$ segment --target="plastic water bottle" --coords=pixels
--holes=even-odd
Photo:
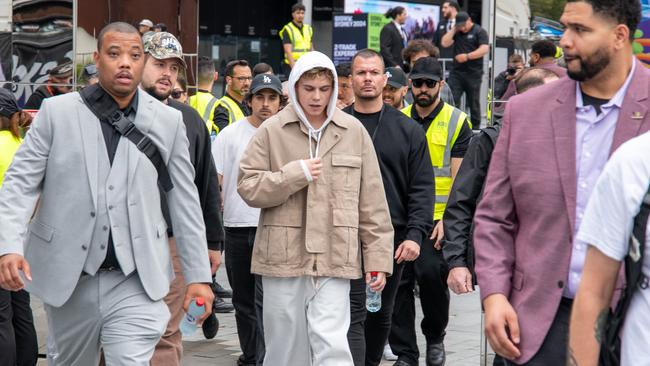
[[[381,307],[381,291],[373,291],[368,283],[366,289],[367,298],[366,299],[366,307],[369,312],[378,312]],[[371,283],[377,280],[378,272],[371,272]]]
[[[194,333],[197,329],[197,321],[205,311],[205,302],[203,298],[197,296],[190,304],[187,312],[181,322],[180,326],[180,330],[183,335],[190,335]]]

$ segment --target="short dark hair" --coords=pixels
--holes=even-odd
[[[306,7],[302,4],[301,3],[297,3],[293,5],[291,9],[291,13],[293,13],[300,10],[302,11],[306,11]]]
[[[545,40],[541,40],[534,43],[531,47],[531,53],[536,53],[542,58],[555,57],[557,48],[551,41]]]
[[[242,59],[243,60],[233,60],[227,63],[225,72],[225,76],[230,76],[231,78],[234,74],[234,68],[238,66],[246,67],[250,67],[248,62],[247,61]]]
[[[186,75],[184,71],[180,72],[179,72],[177,77],[177,81],[183,91],[187,92],[187,79]]]
[[[460,7],[458,3],[456,1],[452,0],[448,0],[443,2],[443,6],[445,3],[447,4],[451,7],[455,8],[458,11],[460,11]]]
[[[404,7],[400,6],[396,6],[396,7],[391,8],[383,15],[387,18],[396,19],[396,17],[403,13],[406,9]]]
[[[517,54],[513,54],[509,56],[508,61],[510,63],[520,62],[523,63],[523,58],[521,55]]]
[[[639,0],[567,0],[567,2],[575,2],[582,1],[592,6],[594,14],[598,14],[619,24],[625,24],[629,30],[629,39],[634,40],[634,34],[641,19],[641,5]]]
[[[349,77],[351,74],[351,63],[349,62],[344,62],[336,66],[336,70],[338,78],[339,77]]]
[[[214,79],[215,68],[214,63],[212,59],[204,56],[201,56],[198,61],[198,82],[201,84],[206,84],[212,82]]]
[[[254,77],[260,74],[271,73],[273,73],[273,69],[272,69],[271,65],[268,64],[263,62],[260,62],[255,65],[252,70],[253,77]]]
[[[103,27],[98,36],[97,41],[97,50],[100,51],[102,46],[103,40],[106,34],[110,32],[124,33],[129,34],[137,34],[139,37],[140,35],[139,31],[132,25],[125,22],[121,22],[117,21],[119,22],[114,22],[110,23],[104,27]],[[141,44],[143,42],[140,40]]]
[[[161,22],[154,25],[154,28],[158,28],[162,31],[160,32],[166,32],[168,28],[167,28],[166,24]]]
[[[556,73],[548,69],[543,68],[539,67],[535,67],[524,70],[517,78],[515,81],[515,87],[518,94],[523,93],[535,87],[543,85],[545,83],[544,79],[551,77],[560,77]]]
[[[353,67],[354,63],[356,59],[360,57],[365,59],[374,58],[376,57],[380,59],[382,63],[382,68],[385,68],[385,64],[383,58],[380,53],[372,49],[367,48],[359,51],[354,55],[351,61],[351,70]]]
[[[416,54],[422,52],[427,52],[430,57],[439,58],[440,52],[438,48],[434,46],[431,40],[425,39],[415,39],[408,42],[407,46],[403,49],[402,54],[403,59],[406,63],[410,63],[411,57]]]

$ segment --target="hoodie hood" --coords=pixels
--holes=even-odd
[[[318,156],[318,150],[322,133],[331,121],[336,110],[336,102],[338,93],[337,76],[334,64],[325,54],[316,51],[312,51],[301,56],[295,64],[290,74],[288,88],[289,98],[300,121],[308,129],[309,140],[310,158],[314,158]],[[327,116],[322,126],[317,130],[311,125],[298,101],[296,90],[295,88],[298,81],[304,73],[316,67],[321,67],[329,69],[332,73],[334,78],[332,93],[326,109]],[[316,139],[316,149],[312,151],[312,138]]]

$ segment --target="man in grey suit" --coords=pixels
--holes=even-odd
[[[166,327],[170,313],[162,299],[168,292],[173,273],[167,237],[167,225],[162,215],[157,170],[151,161],[134,143],[120,135],[107,119],[99,120],[89,108],[109,113],[121,112],[157,147],[174,187],[166,193],[169,209],[187,288],[184,303],[186,310],[192,298],[203,297],[207,306],[203,318],[210,314],[213,295],[208,284],[211,280],[204,225],[188,149],[188,141],[180,112],[164,106],[138,87],[145,61],[142,42],[136,29],[127,23],[111,23],[100,32],[94,59],[98,69],[101,88],[85,96],[88,106],[77,92],[46,100],[6,175],[0,194],[0,287],[15,291],[24,288],[43,300],[48,318],[49,334],[56,348],[48,351],[52,361],[58,365],[97,365],[102,348],[108,365],[148,365],[155,346]]]

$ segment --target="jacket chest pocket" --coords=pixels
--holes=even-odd
[[[360,249],[358,231],[358,210],[333,209],[333,230],[331,238],[331,262],[333,266],[355,266],[359,261],[359,253]]]
[[[361,156],[359,155],[342,154],[338,153],[332,153],[331,161],[332,169],[332,177],[330,177],[332,184],[332,190],[359,192],[361,177]]]

